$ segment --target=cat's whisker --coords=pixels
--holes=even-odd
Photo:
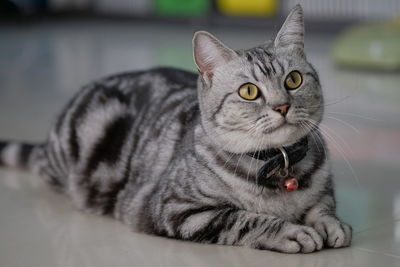
[[[350,98],[350,96],[346,96],[346,97],[341,98],[343,99],[338,99],[331,102],[324,102],[320,104],[316,105],[312,105],[306,107],[308,108],[319,108],[329,106],[336,104],[338,104],[349,98]]]
[[[325,142],[324,141],[319,132],[320,131],[312,131],[311,134],[319,140],[322,147],[324,151],[325,156],[325,160],[328,160],[328,155]]]
[[[307,117],[303,117],[301,120],[304,124],[305,122],[305,126],[306,124],[308,128],[309,128],[310,132],[315,130],[319,128],[318,127],[319,123],[316,122],[311,124],[312,123],[306,123],[310,121],[308,120],[312,120],[312,119]]]
[[[327,118],[335,120],[342,123],[343,124],[349,127],[357,133],[359,134],[360,132],[358,129],[349,123],[343,120],[333,117],[329,116],[325,116],[325,118]]]
[[[383,121],[381,120],[376,118],[368,117],[366,116],[353,113],[342,112],[330,111],[325,111],[325,113],[330,114],[335,114],[351,116],[364,119],[368,120],[379,121]]]
[[[320,127],[319,129],[318,125],[311,125],[306,122],[303,124],[308,128],[310,129],[310,133],[312,137],[317,139],[319,140],[319,144],[321,144],[322,148],[324,151],[325,156],[325,160],[328,160],[328,155],[326,147],[325,147],[326,145],[321,135],[320,134]],[[319,145],[316,146],[319,147]]]
[[[231,153],[231,154],[225,162],[223,166],[224,169],[227,163],[231,161],[234,155],[238,155],[235,153]],[[251,135],[252,130],[253,131],[255,130],[252,128],[250,128],[249,132]],[[249,138],[249,142],[250,144],[252,140],[250,139],[252,138]]]
[[[316,126],[312,126],[308,124],[306,123],[308,122],[301,122],[302,125],[308,129],[311,136],[314,140],[315,143],[319,151],[319,144],[321,145],[324,152],[325,158],[325,160],[328,160],[328,155],[327,151],[325,147],[325,143],[319,133],[318,129],[315,129]],[[316,139],[320,140],[318,141],[320,142],[316,142]]]
[[[351,153],[353,153],[353,152],[350,145],[339,135],[335,133],[335,131],[333,130],[325,124],[324,123],[320,123],[320,126],[325,128],[325,131],[329,131],[330,132],[332,136],[336,137],[339,141],[341,141],[343,145],[345,145],[348,150],[350,150]]]
[[[265,135],[263,135],[262,140],[262,144],[264,144],[264,141]],[[256,185],[259,186],[257,179],[256,180]],[[256,175],[257,177],[257,173],[256,171]]]
[[[249,180],[249,176],[251,171],[252,165],[252,161],[253,163],[255,152],[256,154],[259,150],[259,148],[261,144],[263,139],[261,140],[260,140],[256,147],[256,149],[253,153],[253,156],[250,162],[250,164],[246,179],[247,181]]]
[[[264,131],[269,129],[269,127],[273,124],[271,123],[273,122],[269,123],[265,125],[260,125],[258,128],[259,131]]]
[[[312,133],[306,126],[301,120],[299,123],[299,125],[306,135],[309,132],[316,146],[317,146],[318,152],[320,152],[318,144],[315,138]]]
[[[238,168],[240,162],[243,156],[246,152],[242,152],[244,153],[241,153],[236,165],[235,169],[234,174],[235,175]],[[246,144],[245,151],[247,151],[248,146],[251,144],[252,140],[250,139],[248,139]]]
[[[254,159],[254,157],[253,157],[252,157],[250,161],[250,165],[246,176],[246,179],[247,183],[249,179],[249,175],[251,170],[252,163]],[[255,150],[253,153],[253,156],[254,156],[256,152]]]
[[[344,150],[338,141],[330,134],[326,128],[327,126],[320,124],[319,130],[320,128],[320,130],[325,136],[327,138],[331,141],[335,148],[341,155],[345,161],[349,168],[357,184],[357,186],[361,186],[360,180],[359,179],[355,171],[347,157],[345,152]],[[307,122],[313,123],[315,123],[311,121],[309,121]],[[321,128],[324,127],[325,127],[325,129]],[[348,144],[346,143],[345,143],[346,145]]]
[[[260,143],[259,142],[259,147],[258,145],[256,151],[260,151],[260,146],[265,143],[263,143],[264,141],[265,135],[263,135],[263,136]],[[259,185],[257,179],[255,179],[255,181],[256,189]],[[251,169],[251,166],[250,167]]]
[[[230,153],[235,154],[231,152],[225,150],[225,148],[230,147],[235,144],[231,144],[230,142],[232,141],[230,139],[226,139],[226,144],[219,148],[217,153],[216,156],[218,156],[220,152],[225,151],[223,152]],[[214,138],[216,137],[227,136],[232,133],[229,132],[223,132],[219,134],[214,134],[213,136]],[[255,131],[255,127],[253,126],[251,126],[248,132],[249,135],[253,135]]]

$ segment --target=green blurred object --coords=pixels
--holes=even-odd
[[[191,70],[195,72],[197,71],[195,65],[193,61],[192,50],[191,46],[183,45],[179,45],[171,46],[170,44],[166,44],[160,43],[160,47],[158,49],[158,53],[155,54],[157,59],[158,65],[164,66],[168,66],[186,69],[187,70]]]
[[[333,59],[335,63],[341,66],[352,67],[376,70],[387,70],[389,71],[400,70],[400,18],[397,19],[390,22],[378,24],[354,26],[339,35],[334,45],[332,53]]]
[[[155,0],[155,9],[157,14],[167,16],[198,16],[203,15],[207,13],[211,5],[209,0]]]

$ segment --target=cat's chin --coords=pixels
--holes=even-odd
[[[257,150],[263,150],[285,146],[291,145],[295,143],[308,134],[303,128],[296,124],[288,123],[287,122],[276,127],[270,131],[262,133],[263,132],[259,132],[257,137],[254,139],[254,143],[246,141],[249,137],[240,132],[234,131],[223,133],[214,133],[210,135],[206,134],[205,136],[210,136],[214,143],[228,151],[232,153],[244,153],[253,152]],[[264,142],[260,143],[261,139]]]
[[[259,150],[265,150],[273,148],[289,146],[295,143],[308,134],[300,127],[294,124],[285,123],[285,124],[277,128],[270,132],[265,133],[256,140],[267,140],[269,141],[262,144],[256,141],[252,146],[245,142],[241,142],[240,140],[245,140],[245,137],[241,136],[231,136],[234,141],[235,145],[233,146],[220,140],[218,143],[222,145],[228,151],[232,153],[248,153],[253,152]]]
[[[299,140],[309,133],[307,133],[298,126],[299,125],[286,123],[282,125],[281,125],[272,131],[268,133],[266,133],[266,138],[267,136],[269,141],[270,140],[269,144],[266,144],[267,148],[274,148],[283,146],[287,146],[291,145]]]

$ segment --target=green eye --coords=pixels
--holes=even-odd
[[[291,71],[287,76],[285,80],[285,88],[288,90],[292,90],[296,89],[301,85],[303,80],[302,79],[302,75],[297,71]]]
[[[243,99],[248,100],[254,100],[258,97],[259,93],[259,90],[257,86],[251,83],[246,83],[239,88],[239,94]]]

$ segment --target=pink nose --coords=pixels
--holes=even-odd
[[[284,105],[280,105],[274,108],[275,111],[280,113],[281,115],[285,117],[290,107],[290,105],[288,104],[282,104]]]

